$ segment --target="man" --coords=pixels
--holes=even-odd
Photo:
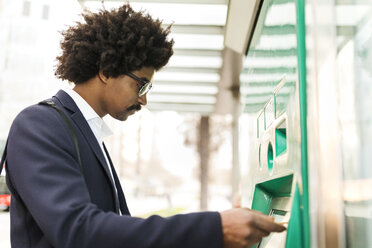
[[[64,247],[68,248],[95,247],[132,247],[136,248],[155,247],[188,247],[192,248],[221,247],[246,247],[259,241],[273,231],[284,231],[284,227],[273,222],[272,218],[251,210],[237,208],[221,212],[204,212],[173,216],[168,218],[153,216],[146,219],[131,217],[116,173],[102,140],[110,131],[101,118],[108,114],[116,119],[124,121],[146,104],[146,94],[151,88],[151,81],[155,72],[165,65],[173,53],[173,41],[166,40],[170,29],[161,29],[161,22],[141,12],[134,12],[129,5],[125,5],[116,10],[109,11],[103,10],[98,13],[88,13],[83,15],[85,22],[80,23],[64,32],[64,39],[61,43],[62,55],[58,57],[56,77],[75,83],[74,90],[61,90],[50,100],[63,111],[67,118],[51,107],[39,104],[28,107],[17,116],[12,125],[8,139],[6,169],[7,181],[13,196],[11,206],[11,241],[13,247]]]

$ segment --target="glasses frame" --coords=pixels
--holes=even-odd
[[[146,94],[151,90],[152,86],[152,82],[145,79],[140,78],[133,74],[129,72],[128,72],[124,74],[127,75],[136,81],[139,86],[139,90],[138,95],[140,97]]]

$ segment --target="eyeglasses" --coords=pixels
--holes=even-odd
[[[133,74],[129,72],[126,72],[128,73],[124,73],[133,79],[137,81],[138,84],[140,85],[139,90],[138,96],[140,97],[146,94],[151,90],[152,86],[152,82],[145,79],[139,78]]]

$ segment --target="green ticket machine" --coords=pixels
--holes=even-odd
[[[309,247],[309,241],[310,237],[308,211],[308,196],[306,166],[306,157],[304,160],[304,152],[307,148],[302,146],[306,144],[304,133],[307,127],[303,123],[302,115],[306,115],[305,107],[302,102],[304,94],[303,87],[305,83],[305,56],[300,55],[304,48],[304,36],[298,12],[299,5],[297,1],[265,0],[267,1],[256,1],[255,10],[256,16],[253,20],[250,29],[242,72],[240,76],[243,107],[243,112],[249,116],[249,145],[247,149],[249,154],[248,163],[242,166],[242,204],[270,216],[274,217],[275,221],[285,223],[288,231],[281,233],[273,233],[254,246],[262,248],[275,247],[287,247],[294,248]]]
[[[298,170],[300,167],[299,130],[298,105],[296,90],[296,83],[286,81],[286,77],[283,77],[265,106],[258,114],[257,119],[257,140],[256,144],[257,150],[255,155],[257,162],[250,170],[249,175],[249,187],[251,198],[251,208],[262,212],[273,217],[276,221],[288,226],[288,231],[281,233],[274,233],[262,240],[256,247],[303,247],[302,226],[302,217],[301,212],[303,208],[301,200],[303,193],[300,174]]]
[[[372,133],[372,86],[372,50],[371,19],[372,0],[358,1],[252,0],[230,0],[226,25],[225,45],[240,56],[236,61],[230,56],[231,73],[243,61],[238,81],[233,77],[232,84],[239,81],[242,112],[240,118],[239,134],[240,150],[239,149],[242,206],[252,208],[274,217],[276,222],[285,222],[289,229],[283,233],[273,233],[254,247],[319,248],[372,247],[372,171],[371,167]]]

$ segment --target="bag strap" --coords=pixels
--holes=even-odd
[[[1,174],[1,173],[3,169],[3,168],[5,165],[6,156],[7,148],[8,140],[7,140],[5,145],[3,153],[1,158],[0,167],[0,176]]]
[[[81,160],[80,151],[78,144],[78,140],[72,125],[71,122],[63,111],[51,100],[46,100],[39,102],[39,104],[48,106],[54,108],[61,116],[67,125],[70,132],[72,136],[73,141],[77,152],[78,160],[80,168],[81,173],[83,174],[83,169]]]

